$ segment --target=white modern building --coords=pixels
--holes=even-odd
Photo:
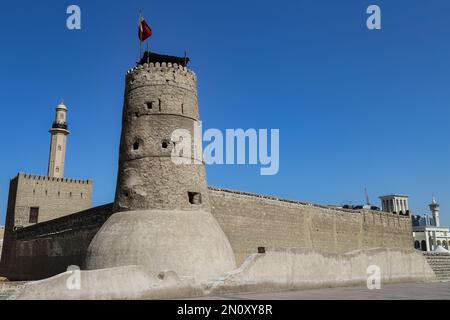
[[[382,211],[387,212],[398,214],[402,214],[406,215],[409,214],[408,196],[402,195],[389,195],[385,196],[380,197],[382,209]]]
[[[433,196],[433,201],[429,206],[431,211],[431,215],[417,216],[412,216],[414,245],[416,249],[424,251],[431,251],[442,250],[442,248],[449,250],[450,242],[450,229],[447,227],[440,226],[440,219],[439,215],[440,207],[435,198]]]

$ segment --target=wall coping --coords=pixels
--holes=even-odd
[[[13,232],[16,240],[29,239],[43,237],[50,235],[87,228],[107,220],[112,213],[113,203],[103,205],[91,208],[75,213],[29,226],[18,229]]]
[[[387,212],[371,210],[356,210],[340,208],[317,204],[296,200],[281,198],[273,196],[254,193],[234,190],[220,187],[212,186],[208,186],[208,190],[214,191],[246,196],[251,197],[274,201],[287,203],[313,207],[348,213],[365,213],[369,212],[387,215],[395,217],[409,218],[409,216],[395,215]]]
[[[45,176],[32,174],[29,174],[21,172],[11,179],[12,180],[19,178],[23,178],[29,180],[36,180],[60,182],[64,183],[81,184],[86,184],[91,185],[95,182],[94,181],[89,179],[81,179],[65,178],[61,178]]]

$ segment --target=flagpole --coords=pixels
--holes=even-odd
[[[142,33],[143,32],[139,31],[139,53],[138,62],[140,62],[142,54],[142,42],[141,37]],[[139,30],[141,30],[140,27],[141,29],[142,17],[142,10],[139,10]]]

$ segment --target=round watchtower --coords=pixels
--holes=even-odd
[[[119,161],[119,168],[114,211],[152,209],[210,210],[204,164],[202,163],[201,141],[193,141],[199,130],[199,118],[196,77],[194,73],[180,64],[168,62],[150,62],[133,68],[127,73]],[[187,137],[191,139],[189,152],[183,152],[179,145],[186,145],[186,136],[179,136],[180,132],[188,133]]]

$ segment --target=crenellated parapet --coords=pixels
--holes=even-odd
[[[140,64],[128,71],[126,77],[128,91],[132,91],[134,89],[144,85],[164,85],[166,84],[175,85],[179,87],[196,93],[197,80],[194,72],[186,67],[177,64],[163,62],[161,63],[158,62],[154,63],[148,63]]]
[[[47,181],[59,183],[81,184],[84,185],[92,185],[94,181],[90,180],[77,179],[65,178],[61,178],[53,177],[38,175],[23,173],[19,173],[14,179],[18,177],[28,180],[43,181]]]
[[[206,179],[201,150],[201,143],[193,138],[200,132],[196,74],[184,65],[176,63],[187,59],[162,55],[151,54],[147,63],[140,63],[127,72],[125,89],[119,162],[118,184],[115,202],[115,211],[123,211],[141,209],[161,209],[210,210]],[[188,160],[182,165],[173,161],[173,155],[182,161]]]

